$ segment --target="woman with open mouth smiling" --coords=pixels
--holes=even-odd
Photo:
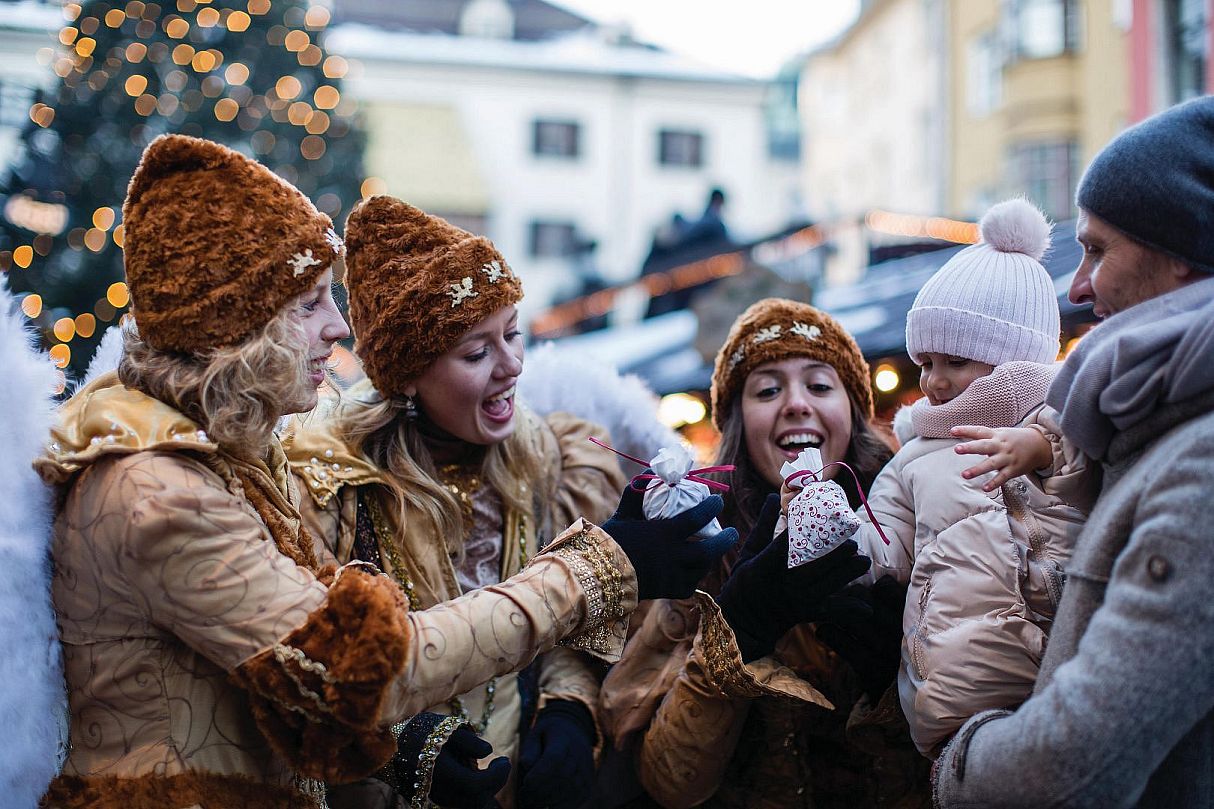
[[[347,279],[351,321],[368,379],[346,391],[328,413],[299,421],[284,442],[292,468],[310,495],[301,509],[306,523],[344,561],[360,558],[390,575],[412,606],[421,610],[467,593],[490,590],[514,574],[562,528],[582,516],[597,523],[611,515],[625,481],[614,457],[586,440],[609,438],[601,428],[564,413],[541,418],[515,401],[524,350],[515,304],[523,297],[521,282],[491,243],[392,197],[373,197],[358,206],[347,221]],[[523,675],[494,677],[450,700],[443,698],[409,723],[401,736],[401,755],[372,781],[329,792],[331,807],[379,807],[376,796],[389,787],[408,801],[415,797],[417,746],[434,735],[437,722],[453,716],[473,727],[460,748],[465,766],[446,775],[436,767],[430,797],[443,806],[482,806],[494,797],[505,806],[577,806],[593,780],[598,682],[581,651],[562,647],[548,653]],[[528,612],[500,610],[486,618],[485,633],[535,619]],[[434,655],[459,656],[474,652],[456,640],[434,637]],[[497,756],[479,771],[475,761]]]
[[[869,565],[851,542],[800,568],[786,569],[787,540],[764,571],[756,570],[750,540],[740,554],[732,553],[700,584],[714,599],[701,596],[697,609],[686,600],[655,603],[603,684],[600,715],[609,737],[632,755],[641,787],[662,807],[780,807],[927,806],[926,765],[907,739],[895,749],[862,749],[851,741],[850,727],[867,725],[869,738],[886,740],[889,725],[904,731],[895,692],[863,701],[867,672],[853,671],[818,638],[814,625],[828,596]],[[854,507],[894,452],[872,427],[873,403],[868,366],[853,339],[830,316],[809,305],[785,299],[763,299],[739,316],[716,359],[711,391],[713,420],[722,435],[716,463],[734,465],[721,522],[751,536],[771,535],[776,521],[782,465],[808,446],[819,449],[824,464],[845,461],[857,477],[835,465],[821,476],[839,482]],[[722,652],[699,644],[697,629],[718,608],[737,638],[740,656],[753,680],[744,688],[714,678]]]

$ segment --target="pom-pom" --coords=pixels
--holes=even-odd
[[[1039,262],[1050,245],[1051,226],[1042,212],[1025,199],[1018,198],[1005,201],[994,206],[984,215],[979,225],[983,243],[998,251],[1008,253],[1022,253]]]

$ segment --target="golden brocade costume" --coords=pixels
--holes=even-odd
[[[44,806],[137,809],[176,807],[280,809],[323,806],[316,779],[340,782],[361,778],[382,766],[396,750],[391,724],[525,664],[564,637],[609,659],[619,657],[626,613],[636,606],[635,572],[620,549],[598,527],[578,521],[514,579],[430,610],[411,610],[396,583],[363,565],[336,568],[325,548],[301,530],[298,490],[277,441],[264,459],[229,455],[177,409],[120,384],[111,372],[85,387],[62,407],[49,447],[34,466],[61,493],[53,541],[53,590],[71,710],[70,755],[44,801]]]
[[[515,417],[527,422],[519,428],[532,442],[532,452],[544,461],[542,479],[550,484],[545,491],[528,492],[532,508],[524,513],[509,507],[470,468],[439,468],[439,479],[456,497],[463,511],[466,535],[454,543],[438,535],[427,520],[408,514],[405,535],[399,530],[396,506],[386,488],[385,474],[345,442],[335,418],[318,410],[313,416],[293,421],[283,439],[292,470],[308,494],[300,510],[309,529],[341,563],[360,558],[375,563],[396,581],[414,609],[426,609],[458,597],[470,587],[490,586],[515,574],[533,554],[550,541],[553,529],[581,516],[600,522],[611,514],[625,481],[614,456],[586,440],[591,436],[606,440],[604,429],[568,414],[558,413],[542,418],[520,406]],[[517,677],[507,676],[480,683],[452,700],[434,703],[425,709],[439,714],[463,714],[500,755],[516,758],[522,702]],[[598,703],[598,679],[579,650],[560,647],[540,657],[538,709],[551,699],[580,701],[593,715]],[[343,394],[341,409],[359,407],[360,396],[374,390],[364,381]],[[505,805],[511,805],[512,782],[498,794]],[[463,656],[467,649],[444,647],[440,654]],[[478,559],[458,561],[460,547]],[[373,531],[373,542],[367,543],[368,527]],[[473,568],[482,570],[479,581]]]

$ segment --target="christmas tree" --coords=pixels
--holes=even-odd
[[[354,104],[341,96],[340,80],[348,68],[344,59],[323,50],[323,33],[331,15],[324,6],[292,0],[165,0],[165,5],[139,0],[91,0],[64,5],[67,23],[58,34],[62,49],[50,65],[62,82],[32,106],[19,160],[8,168],[0,190],[0,263],[26,314],[42,329],[56,363],[78,373],[85,368],[104,329],[118,319],[129,302],[123,279],[121,207],[128,181],[145,146],[159,134],[174,132],[214,139],[261,161],[299,188],[337,222],[359,197],[363,138],[356,125]]]

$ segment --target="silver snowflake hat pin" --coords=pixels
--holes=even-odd
[[[799,336],[808,341],[816,340],[821,335],[821,331],[819,327],[815,325],[809,325],[799,321],[794,321],[792,326],[790,332]]]
[[[297,277],[306,272],[308,268],[322,263],[318,258],[313,257],[313,252],[311,248],[307,248],[303,253],[296,253],[287,261],[293,270],[293,277]]]
[[[341,255],[344,251],[344,242],[333,228],[328,228],[324,234],[324,238],[336,255]]]
[[[752,343],[759,344],[781,338],[781,326],[777,324],[759,330],[752,338]]]
[[[508,270],[504,269],[498,260],[494,260],[485,264],[481,267],[481,271],[486,274],[488,282],[496,284],[502,278],[507,276]]]

